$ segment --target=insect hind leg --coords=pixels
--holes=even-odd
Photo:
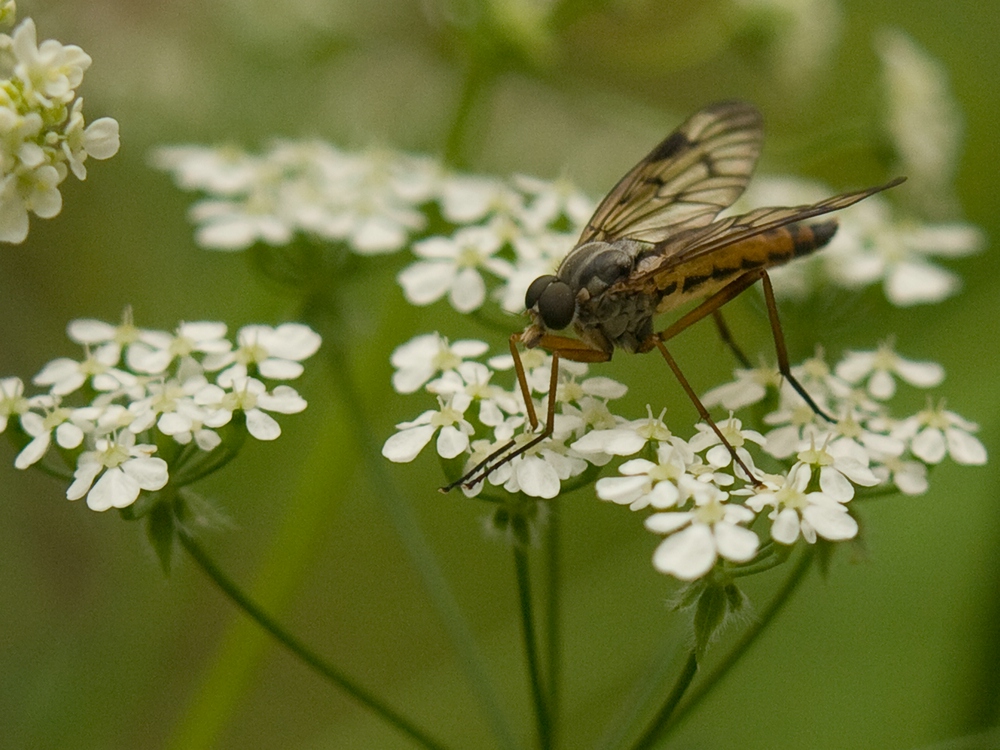
[[[778,313],[772,284],[767,273],[762,270],[760,273],[768,315],[773,335],[778,363],[779,372],[817,415],[831,423],[837,422],[834,418],[825,412],[792,374],[787,353],[787,349]]]

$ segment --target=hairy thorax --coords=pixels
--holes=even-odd
[[[631,293],[619,283],[628,278],[641,256],[651,248],[650,244],[626,239],[620,239],[610,243],[595,241],[576,247],[564,260],[557,272],[558,277],[576,290],[577,312],[573,327],[581,340],[610,355],[615,347],[634,353],[653,332],[652,322],[659,300],[657,295]],[[617,286],[613,292],[608,290],[613,286]]]

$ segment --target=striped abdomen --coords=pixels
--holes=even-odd
[[[655,277],[656,285],[661,298],[655,310],[659,313],[672,309],[692,299],[709,296],[747,272],[782,265],[796,258],[810,254],[828,243],[836,232],[836,220],[809,224],[791,224],[768,231],[666,269]]]

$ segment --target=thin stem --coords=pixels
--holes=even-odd
[[[548,683],[549,688],[548,697],[549,714],[551,726],[551,744],[556,746],[556,733],[559,722],[561,657],[560,628],[560,537],[560,516],[558,503],[552,502],[548,504],[549,509],[547,553],[548,557],[547,576],[547,615]]]
[[[650,747],[664,735],[664,728],[669,725],[670,719],[697,672],[698,666],[695,647],[692,646],[685,664],[664,704],[645,732],[633,746],[634,750],[644,750]]]
[[[526,550],[522,544],[515,543],[513,547],[522,619],[522,630],[525,652],[535,711],[539,744],[542,750],[551,750],[551,726],[545,692],[543,687],[536,644],[537,638],[534,622],[529,570]]]
[[[737,663],[780,611],[803,580],[815,557],[815,547],[810,545],[804,551],[782,587],[744,634],[723,662],[719,664],[691,694],[686,701],[663,728],[660,738],[667,736],[684,722],[686,718]]]
[[[182,545],[209,578],[248,616],[311,669],[378,715],[385,721],[423,747],[442,750],[446,747],[332,666],[274,620],[240,589],[215,563],[194,538],[179,524],[177,530],[179,539]]]

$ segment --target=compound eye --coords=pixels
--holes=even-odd
[[[547,327],[554,330],[560,330],[568,326],[574,318],[576,310],[575,294],[569,285],[556,279],[543,290],[538,301],[538,308],[540,316]]]
[[[531,283],[526,292],[525,299],[525,305],[526,309],[530,309],[534,308],[542,294],[548,286],[557,280],[557,277],[553,275],[544,275],[537,278]]]

